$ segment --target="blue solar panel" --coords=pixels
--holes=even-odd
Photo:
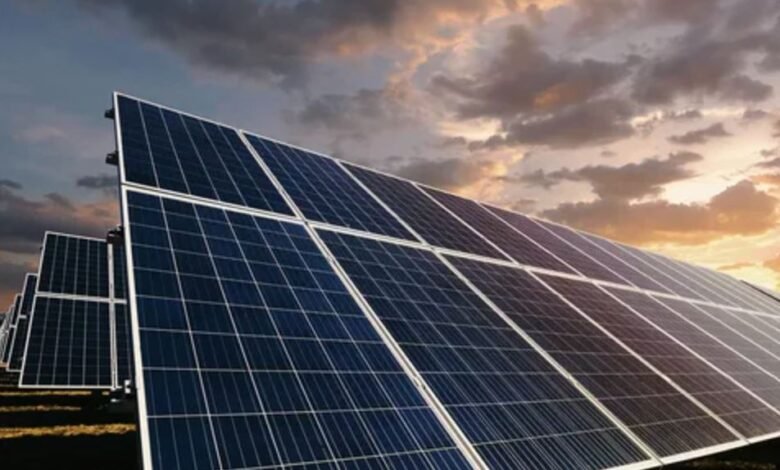
[[[17,372],[21,369],[27,337],[28,326],[29,318],[36,289],[37,276],[28,273],[25,279],[25,283],[23,291],[21,304],[15,332],[10,347],[11,351],[9,357],[8,370]]]
[[[109,297],[109,281],[106,242],[101,240],[47,232],[44,242],[44,251],[41,262],[40,279],[38,288],[39,292],[95,297]]]
[[[588,284],[570,282],[560,292],[602,326],[692,396],[743,436],[756,437],[769,434],[780,428],[780,415],[746,391],[727,376],[715,369],[667,335],[602,291],[590,288]],[[616,289],[610,289],[615,296],[648,319],[665,314],[665,307],[643,293]]]
[[[539,282],[523,270],[453,257],[452,262],[467,278],[554,358],[616,416],[660,456],[667,457],[703,448],[734,441],[735,436],[663,379]],[[565,278],[544,275],[544,281],[569,298],[586,299],[600,292],[595,285]]]
[[[669,307],[682,317],[709,334],[720,342],[754,363],[777,380],[780,380],[780,361],[774,356],[730,329],[725,325],[706,313],[701,309],[706,309],[707,305],[698,305],[682,300],[662,298],[656,298]],[[776,406],[780,407],[780,394],[772,398],[762,397]]]
[[[69,387],[80,388],[108,388],[112,385],[111,368],[111,353],[109,304],[105,302],[67,299],[38,296],[35,301],[32,319],[29,329],[29,339],[20,380],[20,386],[51,388]]]
[[[445,265],[429,251],[319,230],[320,235],[350,278],[442,403],[491,468],[604,468],[646,460],[641,451],[584,396],[547,362]]]
[[[121,95],[117,95],[118,115],[122,148],[122,163],[126,181],[268,211],[292,215],[291,210],[234,129],[184,115]]]
[[[142,427],[149,464],[156,468],[247,468],[300,465],[328,467],[467,468],[468,463],[302,226],[128,191],[127,224],[129,231],[143,373]]]
[[[393,237],[415,240],[414,236],[407,230],[342,168],[337,164],[335,160],[245,133],[246,138],[269,167],[271,171],[307,219],[324,222]]]
[[[11,351],[11,346],[16,330],[16,323],[21,306],[21,294],[16,294],[14,302],[8,323],[8,329],[6,334],[5,343],[3,344],[2,357],[0,362],[6,363],[7,365]]]
[[[491,246],[474,231],[460,222],[410,182],[385,175],[352,165],[346,164],[349,170],[418,234],[430,244],[442,247],[494,258],[506,259],[500,252]]]
[[[486,208],[524,234],[554,254],[584,276],[600,280],[626,285],[626,281],[615,274],[552,233],[534,220],[520,214],[493,207],[486,206]]]
[[[514,229],[481,206],[476,202],[450,194],[428,188],[422,188],[429,194],[455,214],[462,220],[484,236],[519,263],[531,266],[574,274],[572,269],[518,231]]]
[[[124,385],[125,380],[132,379],[134,372],[131,321],[128,307],[124,304],[114,304],[115,314],[115,337],[116,359],[116,387],[118,388]]]
[[[114,290],[113,295],[115,299],[126,299],[126,287],[127,283],[126,278],[126,270],[127,272],[124,247],[121,243],[112,245],[113,269],[113,284]]]

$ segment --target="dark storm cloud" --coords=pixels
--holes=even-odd
[[[166,44],[195,63],[260,79],[277,79],[289,84],[299,84],[311,63],[327,56],[347,56],[368,52],[387,45],[405,46],[446,40],[452,32],[440,27],[449,25],[454,20],[475,24],[493,9],[506,9],[506,2],[498,0],[433,0],[422,2],[406,2],[394,0],[301,0],[297,1],[215,0],[78,0],[92,11],[119,10],[134,21],[148,35]]]
[[[708,127],[687,132],[683,134],[669,137],[670,142],[681,145],[686,145],[703,144],[713,139],[731,136],[732,134],[726,130],[722,123],[715,123]]]
[[[638,163],[631,163],[619,166],[590,165],[574,170],[566,168],[547,173],[540,170],[519,177],[518,182],[549,189],[564,181],[583,182],[588,183],[599,198],[605,200],[629,200],[662,194],[664,185],[694,177],[696,173],[688,168],[689,164],[703,160],[701,155],[691,152],[677,152],[669,155],[667,159],[647,158]]]
[[[79,187],[99,191],[107,195],[115,195],[118,187],[118,180],[116,175],[89,175],[77,179],[76,184]]]
[[[696,245],[730,236],[762,234],[776,227],[777,221],[778,200],[764,191],[759,191],[751,181],[743,181],[727,188],[703,204],[682,204],[662,200],[638,203],[631,203],[624,200],[598,199],[592,202],[566,203],[542,213],[546,218],[632,244],[665,243]]]

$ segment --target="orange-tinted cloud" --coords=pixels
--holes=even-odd
[[[697,204],[674,203],[663,200],[639,203],[630,203],[625,201],[600,199],[592,202],[567,203],[543,212],[544,216],[559,222],[632,244],[671,244],[697,245],[731,236],[760,234],[776,227],[778,220],[778,199],[757,189],[751,181],[743,181],[727,188],[705,203]]]

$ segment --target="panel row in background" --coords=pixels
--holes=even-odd
[[[121,158],[121,176],[124,183],[147,186],[194,197],[286,216],[299,215],[312,223],[333,225],[382,236],[423,242],[442,249],[512,262],[528,267],[576,275],[612,284],[633,286],[644,290],[779,316],[780,304],[729,276],[634,248],[552,223],[486,205],[435,189],[348,163],[123,95],[115,96],[116,121]]]
[[[288,217],[272,217],[226,205],[126,187],[122,190],[131,304],[139,327],[137,383],[144,463],[147,468],[247,468],[303,465],[410,468],[598,468],[655,466],[777,436],[780,431],[780,373],[777,351],[736,329],[733,320],[755,315],[647,293],[625,286],[608,288],[592,281],[530,271],[511,262],[434,250],[422,243],[387,239],[303,224]],[[766,337],[777,343],[780,336],[770,333]]]
[[[45,235],[37,274],[28,274],[12,316],[9,317],[2,358],[8,371],[19,373],[19,386],[23,388],[121,389],[132,376],[132,350],[129,312],[126,299],[126,273],[124,247],[120,244],[109,244],[103,240],[49,232]]]

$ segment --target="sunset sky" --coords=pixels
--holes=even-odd
[[[102,117],[114,89],[473,197],[537,215],[714,268],[773,288],[780,284],[780,7],[778,0],[424,0],[229,0],[13,0],[0,3],[0,299],[3,310],[35,264],[45,229],[99,236],[118,222],[115,172],[103,163],[105,153],[114,149],[112,124]]]

